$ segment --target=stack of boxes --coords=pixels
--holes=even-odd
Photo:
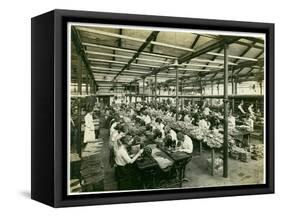
[[[263,159],[264,155],[264,145],[262,144],[252,144],[251,147],[251,158],[255,160]]]
[[[103,164],[102,149],[103,143],[102,139],[97,139],[92,143],[88,143],[82,153],[81,159],[81,170],[80,170],[83,188],[83,191],[100,191],[104,190],[104,175]]]

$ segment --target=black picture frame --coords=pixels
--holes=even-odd
[[[171,17],[92,12],[64,10],[54,10],[45,14],[32,18],[31,40],[32,52],[32,87],[32,111],[32,142],[31,147],[32,161],[31,198],[54,207],[62,207],[73,206],[139,202],[212,197],[247,195],[274,193],[274,23],[263,23],[217,20]],[[67,117],[66,111],[67,103],[67,22],[118,24],[140,26],[154,26],[161,27],[210,30],[221,30],[228,31],[266,33],[266,39],[266,112],[266,184],[241,186],[213,187],[190,189],[177,189],[161,191],[157,190],[148,191],[117,193],[107,193],[67,196],[66,191],[67,163],[66,159],[67,149],[66,123]]]

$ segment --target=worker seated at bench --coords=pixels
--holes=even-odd
[[[193,144],[192,139],[188,136],[180,132],[178,132],[177,135],[178,142],[177,143],[176,150],[179,151],[185,152],[189,154],[191,154],[193,151]]]
[[[122,138],[117,140],[117,148],[115,151],[115,155],[116,173],[118,185],[118,189],[121,190],[127,190],[134,189],[134,187],[137,181],[134,179],[136,178],[133,174],[134,170],[132,164],[136,161],[138,157],[140,157],[143,152],[143,149],[140,149],[136,155],[131,158],[128,153],[128,152],[127,148],[130,143],[129,138],[130,137],[124,136]]]

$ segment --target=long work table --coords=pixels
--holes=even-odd
[[[158,147],[154,144],[148,146],[152,148],[152,154],[149,156],[145,156],[141,158],[136,161],[136,166],[139,172],[142,184],[144,189],[149,188],[161,188],[161,183],[165,183],[170,180],[175,179],[176,184],[180,187],[182,187],[186,165],[191,161],[193,155],[182,152],[174,152],[164,148]]]

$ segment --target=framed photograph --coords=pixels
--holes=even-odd
[[[264,23],[136,15],[60,10],[55,10],[45,14],[32,18],[32,188],[31,194],[33,199],[55,207],[152,201],[274,193],[274,24]]]

